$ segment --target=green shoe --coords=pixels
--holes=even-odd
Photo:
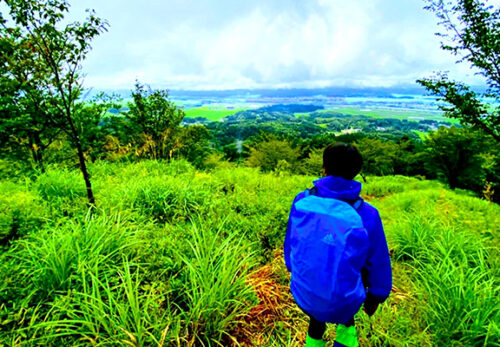
[[[342,345],[346,347],[358,347],[359,345],[358,340],[357,331],[355,326],[346,327],[345,325],[339,324],[338,324],[336,332],[336,339],[335,341],[336,345],[337,343]]]
[[[320,339],[313,339],[308,335],[307,334],[305,347],[324,347],[326,346],[326,342],[324,340]]]

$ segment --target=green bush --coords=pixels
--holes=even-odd
[[[47,216],[46,207],[44,202],[36,193],[20,188],[16,184],[8,182],[0,182],[0,244],[6,245],[12,240],[16,239],[36,230],[42,226]]]
[[[82,222],[78,222],[61,220],[59,225],[52,225],[17,242],[11,254],[12,259],[19,264],[22,269],[21,273],[11,274],[16,278],[20,287],[30,291],[32,295],[37,295],[44,297],[63,291],[71,289],[82,289],[81,273],[99,266],[113,264],[121,261],[122,257],[132,255],[135,242],[133,239],[135,227],[129,223],[121,221],[120,215],[108,216],[88,215]]]
[[[407,191],[412,191],[428,189],[436,189],[442,187],[442,184],[436,181],[420,180],[416,178],[396,175],[397,176],[382,176],[384,177],[371,176],[367,178],[367,182],[363,186],[362,194],[372,197],[382,197],[391,194],[399,193]]]
[[[114,276],[104,273],[100,273],[98,267],[94,268],[87,272],[82,272],[80,281],[84,287],[73,294],[69,301],[60,301],[54,304],[53,315],[63,314],[63,319],[36,323],[27,331],[33,334],[32,341],[42,344],[50,343],[59,345],[73,341],[81,341],[93,345],[130,345],[134,346],[159,345],[175,339],[172,335],[177,331],[173,329],[172,316],[168,315],[169,311],[161,309],[161,295],[155,287],[145,286],[141,279],[141,270],[124,260]]]
[[[190,253],[184,253],[178,254],[185,265],[187,274],[185,293],[188,303],[183,315],[188,333],[187,340],[189,344],[217,344],[244,315],[248,313],[254,300],[252,289],[245,282],[249,275],[250,270],[254,266],[252,244],[244,244],[238,234],[229,235],[222,239],[220,230],[213,232],[193,225],[189,238],[193,241],[188,241],[191,249]]]
[[[34,186],[40,196],[48,203],[47,205],[51,211],[52,217],[56,218],[61,217],[73,217],[78,216],[83,219],[88,209],[86,188],[80,172],[75,170],[69,170],[65,168],[54,168],[49,169],[35,180]]]

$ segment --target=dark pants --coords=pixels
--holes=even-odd
[[[311,338],[316,339],[322,339],[324,333],[326,329],[326,323],[317,321],[314,317],[310,316],[310,322],[308,332],[308,334]],[[346,324],[347,327],[355,325],[354,321],[354,317]]]

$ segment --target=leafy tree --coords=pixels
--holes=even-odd
[[[203,167],[205,159],[212,151],[209,140],[210,138],[210,134],[206,127],[202,125],[181,126],[177,135],[178,139],[177,143],[179,144],[174,153],[185,158],[199,168]]]
[[[481,98],[488,97],[500,102],[500,8],[487,5],[487,2],[476,0],[458,0],[454,1],[432,0],[426,0],[427,4],[426,9],[433,11],[440,20],[439,24],[444,28],[444,32],[438,34],[442,39],[441,48],[458,57],[458,63],[467,62],[483,77],[488,88],[485,93],[478,93],[463,83],[449,80],[446,73],[438,73],[435,77],[416,80],[439,99],[449,104],[442,107],[447,116],[459,119],[462,124],[469,125],[482,130],[497,140],[500,141],[500,109],[496,106],[487,105]]]
[[[453,127],[449,128],[441,127],[439,130],[430,134],[426,141],[427,153],[427,167],[429,171],[435,173],[437,177],[448,183],[451,189],[460,188],[465,188],[480,192],[484,185],[485,174],[482,166],[484,161],[483,154],[489,150],[485,147],[484,138],[481,134],[470,129]]]
[[[487,200],[497,202],[495,203],[500,203],[500,145],[495,140],[490,137],[485,139],[484,147],[488,149],[488,151],[480,154],[482,161],[482,167],[484,175],[484,184],[482,194]]]
[[[43,153],[61,131],[50,121],[50,115],[54,110],[50,102],[48,102],[49,96],[43,89],[43,80],[47,79],[49,75],[37,61],[28,38],[22,36],[20,28],[11,28],[6,26],[6,21],[1,18],[2,24],[0,31],[0,147],[4,156],[13,157],[18,160],[27,161],[26,153],[30,152],[35,166],[43,172],[44,168],[43,161]]]
[[[77,104],[78,108],[75,118],[75,123],[79,129],[81,135],[82,149],[93,163],[98,159],[102,159],[106,157],[106,151],[105,146],[108,140],[108,136],[112,134],[113,130],[111,123],[110,116],[107,116],[108,110],[119,107],[119,98],[115,95],[108,95],[104,93],[100,93],[84,103]]]
[[[380,139],[367,137],[361,139],[354,143],[360,152],[363,158],[363,172],[378,175],[385,175],[394,174],[395,160],[397,156],[398,146],[392,141],[384,141]]]
[[[242,140],[237,140],[233,142],[225,145],[221,147],[221,149],[224,154],[224,156],[227,160],[232,161],[237,161],[241,159],[242,152],[241,145]]]
[[[88,11],[88,16],[85,21],[66,24],[64,20],[69,10],[69,3],[64,0],[6,0],[11,20],[15,27],[8,28],[6,20],[2,20],[5,29],[4,33],[15,35],[15,39],[24,44],[16,46],[16,50],[21,50],[25,52],[24,56],[28,56],[31,49],[34,70],[26,78],[32,85],[37,84],[43,93],[45,110],[44,118],[48,117],[55,128],[64,132],[76,150],[80,168],[85,182],[89,204],[95,204],[95,200],[86,163],[82,141],[82,131],[83,127],[79,126],[77,120],[81,94],[83,89],[83,78],[81,74],[82,64],[91,48],[90,44],[93,39],[107,29],[107,22],[96,16],[93,11]],[[12,60],[13,68],[24,62]]]
[[[426,172],[424,168],[425,156],[425,151],[421,140],[417,141],[407,136],[402,136],[396,143],[398,147],[394,163],[394,173],[397,174],[409,176],[413,176],[418,175],[425,176]]]
[[[298,148],[293,148],[290,142],[286,140],[281,140],[274,136],[269,135],[262,141],[257,143],[250,148],[250,154],[246,161],[246,165],[253,167],[259,167],[264,171],[269,171],[277,169],[279,167],[282,171],[285,168],[295,171],[299,156],[300,153]]]
[[[129,103],[130,110],[126,115],[128,122],[129,142],[135,142],[137,154],[156,159],[171,159],[175,151],[181,146],[177,132],[180,124],[185,115],[184,112],[168,99],[168,92],[165,90],[152,90],[136,81],[135,90],[132,94],[133,99],[133,103]]]
[[[204,158],[203,164],[203,168],[207,170],[213,170],[219,168],[229,168],[233,167],[233,164],[228,161],[224,160],[224,156],[223,154],[215,153],[216,152],[209,154]]]
[[[323,172],[323,149],[315,149],[310,152],[308,157],[305,160],[304,169],[304,173],[307,174],[317,176],[321,176]]]

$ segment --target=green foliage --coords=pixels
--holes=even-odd
[[[234,233],[226,236],[221,240],[223,233],[221,229],[214,232],[193,226],[190,234],[192,241],[188,241],[191,252],[179,254],[187,270],[186,284],[187,306],[185,314],[188,332],[188,341],[194,344],[217,343],[232,329],[241,318],[250,311],[253,295],[252,289],[246,285],[245,281],[248,277],[250,269],[254,267],[252,244],[243,242],[241,235]]]
[[[392,211],[386,224],[389,237],[395,246],[394,258],[413,267],[414,278],[421,289],[417,293],[419,304],[426,303],[422,318],[426,321],[433,336],[434,345],[485,345],[498,339],[499,333],[495,325],[500,315],[500,309],[495,303],[498,292],[498,257],[494,249],[500,230],[497,224],[499,220],[498,206],[487,202],[455,194],[445,190],[426,189],[414,194],[411,190],[389,197],[381,207],[381,213]]]
[[[436,132],[430,134],[426,141],[428,158],[426,162],[430,172],[432,172],[449,184],[451,189],[460,188],[468,188],[480,193],[484,185],[485,174],[482,168],[483,162],[482,153],[486,153],[490,150],[481,135],[468,129],[462,129],[454,127],[448,128],[443,127]]]
[[[28,144],[35,162],[40,165],[42,160],[41,151],[48,146],[57,133],[65,133],[78,154],[79,164],[85,181],[88,200],[89,204],[94,205],[95,201],[87,168],[82,139],[86,133],[84,129],[92,125],[91,121],[95,114],[88,118],[86,113],[77,114],[82,105],[79,101],[83,89],[81,72],[82,64],[91,48],[90,42],[107,28],[107,22],[96,16],[93,11],[89,11],[87,19],[82,22],[65,23],[65,16],[69,10],[69,3],[64,0],[43,1],[39,0],[7,0],[6,3],[11,20],[7,22],[1,16],[3,45],[13,46],[11,54],[2,54],[1,66],[6,68],[2,69],[2,81],[22,76],[21,84],[17,85],[14,93],[10,95],[10,104],[20,102],[25,106],[20,109],[20,113],[13,113],[11,121],[16,121],[19,116],[24,117],[27,125],[20,135],[28,138]],[[49,137],[48,143],[43,142],[41,135]],[[23,57],[17,60],[12,54]],[[18,94],[22,96],[21,100],[17,99]]]
[[[445,73],[441,73],[432,78],[422,79],[417,81],[433,94],[438,96],[438,100],[446,101],[448,105],[442,107],[447,116],[459,119],[461,123],[478,128],[494,137],[498,143],[500,139],[500,109],[496,106],[490,107],[480,98],[489,97],[500,101],[500,63],[499,59],[500,49],[500,9],[496,6],[490,6],[485,2],[477,0],[460,0],[449,2],[438,0],[425,0],[428,4],[427,9],[435,13],[445,31],[438,34],[442,39],[441,48],[459,57],[459,63],[466,62],[482,76],[489,89],[484,93],[477,93],[465,84],[460,82],[450,81]]]
[[[4,23],[0,28],[0,44],[2,48],[0,55],[0,82],[1,86],[0,95],[1,100],[0,107],[0,141],[1,155],[8,158],[30,162],[30,156],[39,170],[44,170],[43,160],[43,152],[55,139],[58,132],[50,118],[55,108],[48,102],[53,99],[43,88],[50,74],[37,61],[37,56],[29,37],[24,36],[21,28],[9,27]]]
[[[296,170],[296,164],[298,163],[299,151],[297,148],[293,148],[290,142],[286,140],[280,140],[275,137],[271,136],[269,138],[257,143],[254,147],[250,147],[250,154],[246,161],[246,165],[253,167],[259,167],[264,171],[272,171],[281,168],[281,170],[292,171]]]
[[[405,191],[414,192],[426,189],[435,189],[442,188],[442,184],[435,181],[425,180],[409,177],[396,175],[391,177],[371,177],[367,178],[367,182],[363,185],[362,194],[371,197],[378,198],[398,193],[407,192]]]
[[[21,161],[16,160],[12,160],[0,159],[0,179],[14,179],[22,177],[25,175],[30,175],[31,167],[26,165],[26,163]]]
[[[108,95],[100,93],[84,103],[78,104],[75,119],[76,126],[80,129],[80,137],[82,144],[82,149],[93,163],[98,159],[102,159],[106,158],[106,151],[105,144],[107,140],[107,136],[111,136],[110,121],[107,115],[108,110],[115,107],[118,107],[120,99],[114,95]]]
[[[176,157],[181,157],[186,159],[198,168],[202,168],[205,159],[212,151],[209,140],[210,138],[210,134],[207,128],[201,125],[192,125],[190,126],[185,126],[180,129],[177,142],[179,143],[178,148],[174,151]]]
[[[0,245],[6,245],[11,241],[20,237],[25,236],[29,233],[36,230],[44,224],[44,216],[46,207],[44,203],[36,193],[23,189],[19,189],[18,185],[8,182],[0,182]]]
[[[82,273],[83,289],[75,294],[74,298],[69,303],[59,302],[54,307],[55,312],[61,311],[67,318],[34,325],[33,330],[39,331],[45,335],[41,341],[46,340],[63,341],[61,337],[67,341],[78,340],[83,340],[95,345],[124,344],[139,346],[153,344],[161,345],[165,340],[171,323],[170,318],[161,308],[161,295],[155,287],[143,288],[144,284],[141,280],[138,269],[134,269],[128,261],[124,260],[122,267],[117,269],[118,281],[106,274],[99,273],[98,267],[86,273]]]
[[[209,192],[204,190],[199,190],[194,187],[188,182],[177,179],[168,179],[160,178],[149,180],[145,184],[134,186],[137,190],[135,195],[131,195],[134,206],[142,212],[152,217],[156,220],[165,222],[177,219],[188,219],[197,214],[206,211],[206,207],[204,203],[208,198]]]
[[[305,161],[303,167],[305,172],[304,173],[309,175],[316,176],[321,176],[323,173],[323,149],[315,149],[310,152],[308,157]]]
[[[363,138],[355,143],[363,158],[363,171],[367,173],[378,175],[388,175],[394,173],[394,162],[397,155],[397,147],[395,143],[373,138]]]
[[[126,115],[129,122],[127,125],[129,131],[130,141],[136,142],[136,154],[143,155],[148,158],[159,159],[168,159],[172,158],[173,152],[179,144],[176,142],[175,136],[180,123],[184,117],[184,112],[168,99],[168,92],[165,90],[152,90],[136,81],[135,89],[132,93],[133,103],[129,103],[130,110]]]
[[[66,169],[51,169],[39,176],[35,184],[38,191],[41,197],[48,201],[54,202],[60,199],[67,201],[85,197],[85,186],[78,180],[80,176],[77,172]]]
[[[205,158],[203,163],[203,167],[206,169],[211,170],[218,168],[229,168],[233,165],[227,161],[224,160],[224,155],[216,153],[212,153]]]
[[[32,292],[45,296],[52,294],[56,291],[64,291],[70,288],[81,289],[80,275],[87,269],[94,269],[102,263],[111,264],[120,262],[126,248],[132,247],[132,237],[135,227],[126,222],[122,223],[119,215],[108,217],[104,216],[98,217],[87,216],[82,223],[69,222],[58,228],[54,228],[37,233],[26,239],[19,242],[17,246],[22,248],[23,252],[18,258],[24,268],[30,269],[30,273],[25,273],[25,278],[21,279],[21,283],[25,283]]]

